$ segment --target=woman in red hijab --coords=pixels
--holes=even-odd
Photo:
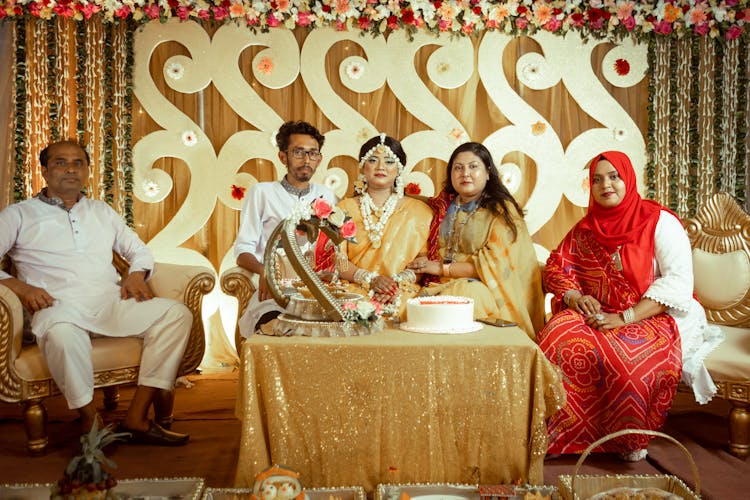
[[[707,325],[703,308],[692,298],[693,282],[690,244],[681,223],[675,214],[655,202],[642,199],[637,190],[635,173],[628,157],[620,152],[605,152],[594,158],[589,167],[590,196],[588,213],[568,234],[547,261],[543,279],[545,290],[553,295],[553,317],[538,335],[539,345],[547,357],[561,368],[567,392],[567,405],[548,421],[549,443],[548,454],[581,453],[593,442],[610,433],[626,428],[656,430],[662,427],[680,379],[692,386],[699,402],[707,402],[716,390],[703,364],[703,359],[721,340],[721,333]],[[617,452],[624,460],[636,461],[645,458],[649,437],[632,434],[609,441],[596,451]]]

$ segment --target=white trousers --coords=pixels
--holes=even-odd
[[[91,354],[91,333],[71,323],[55,323],[38,340],[40,349],[45,357],[50,372],[58,387],[66,399],[70,409],[80,408],[90,403],[93,399],[94,381]],[[155,322],[143,332],[135,336],[143,339],[138,385],[166,389],[172,389],[182,357],[186,348],[192,323],[192,314],[184,304],[175,303]],[[106,336],[98,333],[97,337]]]

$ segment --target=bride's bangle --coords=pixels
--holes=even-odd
[[[445,263],[443,264],[442,265],[442,276],[449,277],[450,277],[450,271],[451,263]]]
[[[581,293],[577,290],[573,289],[568,289],[563,296],[563,302],[566,306],[570,306],[570,300],[571,296],[575,293]]]
[[[621,312],[622,313],[622,317],[625,324],[629,324],[635,322],[635,314],[634,309],[631,307]]]

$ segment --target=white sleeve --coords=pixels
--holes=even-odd
[[[248,189],[241,211],[239,230],[234,245],[234,252],[235,260],[241,253],[249,253],[255,255],[262,236],[262,196],[256,185]]]
[[[669,212],[662,211],[655,229],[655,280],[646,291],[644,296],[673,309],[687,311],[691,305],[693,290],[692,252],[688,237],[680,221]]]
[[[0,212],[0,260],[14,247],[20,227],[21,219],[18,210],[8,207]],[[0,269],[0,280],[12,278],[12,276]]]
[[[123,218],[108,205],[104,202],[100,202],[104,209],[108,211],[115,230],[115,238],[113,249],[122,256],[129,262],[131,270],[136,271],[144,270],[149,272],[153,270],[154,264],[154,259],[151,251],[140,238],[135,231],[126,224]]]

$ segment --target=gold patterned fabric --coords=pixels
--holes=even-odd
[[[475,302],[474,318],[506,319],[514,321],[533,339],[544,323],[544,299],[541,283],[541,274],[531,239],[523,219],[516,217],[517,237],[513,242],[513,234],[502,218],[494,215],[487,208],[480,208],[466,221],[459,219],[467,215],[459,212],[455,222],[457,227],[463,226],[459,236],[455,262],[472,261],[481,281],[464,278],[441,278],[440,283],[434,283],[423,289],[421,294],[464,296],[473,298]],[[447,243],[440,237],[440,256],[445,258]]]
[[[345,243],[348,259],[357,267],[376,272],[382,275],[392,276],[404,270],[407,264],[417,257],[420,253],[427,253],[426,245],[432,214],[431,208],[417,199],[405,197],[399,203],[383,231],[382,244],[379,248],[375,248],[369,238],[362,217],[358,198],[346,198],[338,204],[355,222],[357,229],[357,244]],[[401,315],[404,320],[406,299],[416,296],[419,290],[419,285],[401,284]],[[368,293],[356,285],[351,285],[352,291],[365,295]]]
[[[522,329],[486,327],[482,331],[460,335],[427,335],[410,333],[390,328],[365,337],[319,338],[253,336],[244,342],[237,412],[243,425],[235,486],[252,486],[254,475],[272,463],[281,463],[300,472],[301,483],[311,487],[361,485],[370,493],[379,482],[408,482],[506,483],[515,481],[541,483],[547,440],[545,419],[564,405],[564,393],[556,371]]]

